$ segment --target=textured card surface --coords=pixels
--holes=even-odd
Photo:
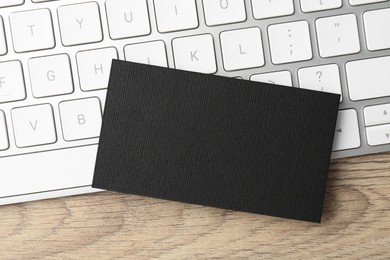
[[[114,60],[108,90],[94,178],[93,187],[121,192],[203,205],[315,222],[320,222],[339,102],[339,95],[254,82],[156,67]]]

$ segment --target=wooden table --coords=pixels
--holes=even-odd
[[[0,207],[0,259],[40,258],[53,259],[101,259],[122,258],[141,259],[158,258],[173,259],[206,258],[238,259],[247,258],[267,258],[282,257],[290,259],[335,258],[390,258],[390,153],[337,160],[332,163],[325,202],[322,225],[239,212],[235,212],[199,206],[107,192],[96,194],[50,200]]]

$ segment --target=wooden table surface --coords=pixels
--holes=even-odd
[[[337,160],[332,162],[325,201],[322,225],[239,212],[235,212],[200,206],[108,192],[6,206],[0,207],[0,259],[110,259],[114,258],[139,259],[161,258],[168,259],[217,258],[227,259],[260,258],[317,259],[342,257],[347,258],[390,259],[390,153]]]

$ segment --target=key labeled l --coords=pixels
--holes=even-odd
[[[247,52],[242,50],[242,46],[243,45],[239,44],[239,48],[241,56],[242,55],[247,54]]]

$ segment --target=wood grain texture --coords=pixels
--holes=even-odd
[[[115,258],[132,259],[149,259],[153,258],[172,259],[217,258],[225,259],[262,258],[315,259],[332,258],[349,258],[390,259],[390,153],[334,161],[331,166],[325,202],[322,225],[245,213],[224,210],[180,203],[107,192],[97,194],[41,201],[0,207],[0,259],[111,259]]]

